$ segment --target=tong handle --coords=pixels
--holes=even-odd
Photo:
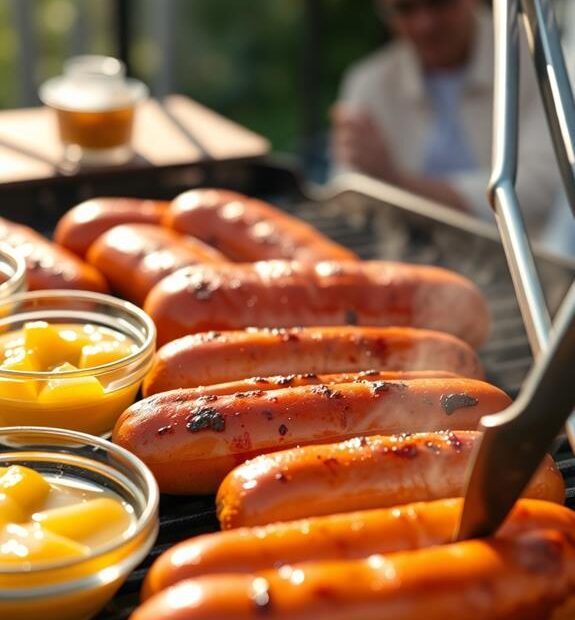
[[[468,481],[462,518],[457,535],[457,540],[490,535],[498,528],[529,482],[562,427],[575,406],[575,382],[572,375],[575,364],[575,285],[573,283],[557,315],[549,348],[539,359],[530,373],[517,400],[503,412],[481,418],[481,425],[484,435],[474,458]]]

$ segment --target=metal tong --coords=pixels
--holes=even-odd
[[[492,175],[488,193],[496,218],[530,344],[536,363],[515,403],[502,413],[482,418],[481,425],[485,432],[477,452],[470,465],[464,508],[457,539],[488,535],[496,530],[531,477],[575,405],[575,325],[575,287],[571,288],[558,313],[551,343],[551,321],[515,191],[517,167],[519,58],[519,0],[494,0],[495,66],[493,157]],[[571,208],[575,213],[575,107],[560,43],[559,33],[550,0],[521,0],[524,21],[555,152]],[[567,423],[567,432],[571,445],[575,450],[575,418],[572,414]]]
[[[549,347],[536,363],[525,382],[517,400],[503,412],[482,417],[480,427],[484,434],[473,460],[473,466],[469,473],[463,511],[458,533],[457,540],[490,535],[495,532],[527,485],[575,406],[575,283],[570,289],[557,315]]]

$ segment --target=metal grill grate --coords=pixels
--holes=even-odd
[[[531,363],[531,354],[504,255],[496,235],[480,234],[475,230],[440,221],[433,216],[390,205],[380,197],[354,190],[346,190],[323,201],[307,201],[284,205],[287,210],[303,218],[334,239],[353,249],[363,258],[378,258],[439,265],[459,272],[476,282],[488,299],[493,318],[492,337],[481,353],[488,379],[515,397]],[[156,557],[170,546],[190,536],[217,530],[213,497],[161,498],[161,524],[159,540],[143,565],[132,574],[118,595],[98,618],[110,620],[126,619],[137,600],[137,594],[147,568]],[[570,267],[548,259],[540,259],[538,264],[551,308],[555,309],[573,279],[573,271]],[[575,509],[575,459],[565,442],[555,454],[568,486],[567,504]]]

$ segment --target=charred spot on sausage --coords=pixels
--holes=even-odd
[[[285,436],[288,430],[287,426],[285,424],[281,424],[278,429],[280,436]]]
[[[296,375],[292,374],[291,375],[287,375],[275,378],[274,380],[274,384],[277,385],[282,386],[287,385],[291,385],[296,378]]]
[[[197,402],[207,403],[208,402],[213,402],[217,400],[218,399],[218,395],[206,395],[198,397]]]
[[[259,397],[263,395],[265,393],[261,390],[251,390],[253,391],[242,392],[238,392],[234,394],[234,398],[239,399],[244,398]]]
[[[476,406],[479,402],[477,398],[464,393],[453,393],[441,395],[440,400],[441,406],[447,415],[451,415],[458,409]]]
[[[225,417],[213,407],[200,407],[191,413],[186,420],[186,427],[189,432],[198,432],[204,430],[211,430],[217,432],[223,432],[225,429]]]
[[[330,389],[327,384],[321,384],[312,387],[311,392],[330,399],[338,399],[342,397],[342,393],[339,391]]]
[[[345,324],[350,325],[357,325],[358,323],[358,315],[356,311],[352,309],[349,309],[345,311]]]

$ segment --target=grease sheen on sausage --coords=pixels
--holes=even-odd
[[[575,544],[572,535],[553,530],[531,530],[512,537],[465,541],[431,548],[394,553],[388,556],[374,555],[367,559],[317,562],[259,572],[254,575],[213,575],[181,582],[150,599],[130,617],[134,620],[252,620],[264,617],[270,620],[432,620],[544,620],[552,610],[572,595],[575,587]]]
[[[255,391],[229,395],[198,398],[184,390],[159,393],[135,403],[120,416],[113,433],[114,441],[137,455],[151,468],[162,492],[190,494],[214,492],[222,479],[236,465],[256,455],[297,445],[332,442],[364,434],[383,434],[399,432],[434,431],[445,429],[475,429],[482,416],[504,410],[512,402],[505,393],[487,383],[465,379],[415,379],[406,381],[372,382],[304,386],[263,392]]]
[[[446,371],[472,378],[482,378],[483,374],[478,357],[474,350],[464,342],[448,334],[413,328],[380,328],[342,326],[295,329],[263,330],[252,329],[226,332],[208,332],[180,338],[161,347],[157,353],[152,367],[145,379],[143,389],[145,395],[183,387],[189,388],[245,379],[246,377],[314,373],[318,374],[352,372],[372,369],[388,371],[425,370]]]
[[[299,447],[257,457],[235,468],[222,482],[217,495],[218,518],[223,529],[285,521],[313,516],[391,506],[413,502],[461,496],[464,492],[466,467],[474,447],[480,436],[477,432],[453,431],[449,432],[356,438],[340,443]],[[547,457],[524,495],[562,503],[564,499],[564,482],[551,457]]]
[[[227,260],[221,253],[200,241],[191,237],[185,237],[165,228],[148,224],[124,224],[110,229],[97,238],[91,246],[87,254],[87,261],[103,273],[114,290],[127,299],[141,305],[152,287],[164,277],[185,266],[197,264],[214,263],[227,263]]]
[[[250,528],[242,528],[197,536],[180,543],[164,552],[154,563],[148,572],[143,586],[143,597],[147,598],[180,581],[209,574],[246,573],[309,561],[356,559],[377,554],[390,553],[451,543],[461,516],[462,498],[413,503],[389,508],[323,516]],[[497,532],[497,537],[509,537],[528,530],[552,528],[567,533],[575,533],[575,513],[568,508],[546,501],[527,499],[520,499],[501,528]]]
[[[0,218],[0,241],[6,244],[25,260],[27,285],[29,290],[52,289],[74,289],[95,291],[104,293],[108,291],[108,286],[102,274],[96,269],[83,261],[67,250],[50,241],[31,228]]]
[[[249,198],[241,194],[225,190],[207,189],[194,189],[181,194],[172,203],[163,220],[164,224],[182,233],[193,235],[216,247],[233,260],[244,262],[271,259],[292,259],[301,262],[313,263],[322,260],[354,260],[358,258],[352,251],[331,240],[309,224],[263,201]]]
[[[101,197],[83,202],[72,208],[61,217],[54,232],[54,240],[59,244],[82,258],[85,257],[91,244],[102,234],[111,228],[121,224],[134,223],[142,223],[160,225],[162,215],[169,205],[169,201],[145,200],[136,198]]]
[[[322,262],[310,266],[287,261],[263,261],[252,264],[208,265],[184,268],[165,278],[154,287],[145,302],[145,309],[156,322],[160,344],[188,334],[211,330],[230,330],[248,327],[283,327],[321,325],[409,326],[443,331],[461,338],[473,346],[479,346],[486,340],[489,328],[489,313],[485,299],[474,284],[456,273],[437,267],[378,261],[352,262]]]
[[[282,375],[263,377],[258,376],[234,381],[193,388],[189,388],[188,395],[194,394],[196,398],[227,395],[239,392],[247,392],[255,390],[268,391],[288,387],[297,387],[307,385],[361,382],[366,380],[373,381],[382,381],[405,380],[425,378],[457,378],[457,374],[444,371],[384,371],[369,370],[353,373],[317,374],[313,373]]]

